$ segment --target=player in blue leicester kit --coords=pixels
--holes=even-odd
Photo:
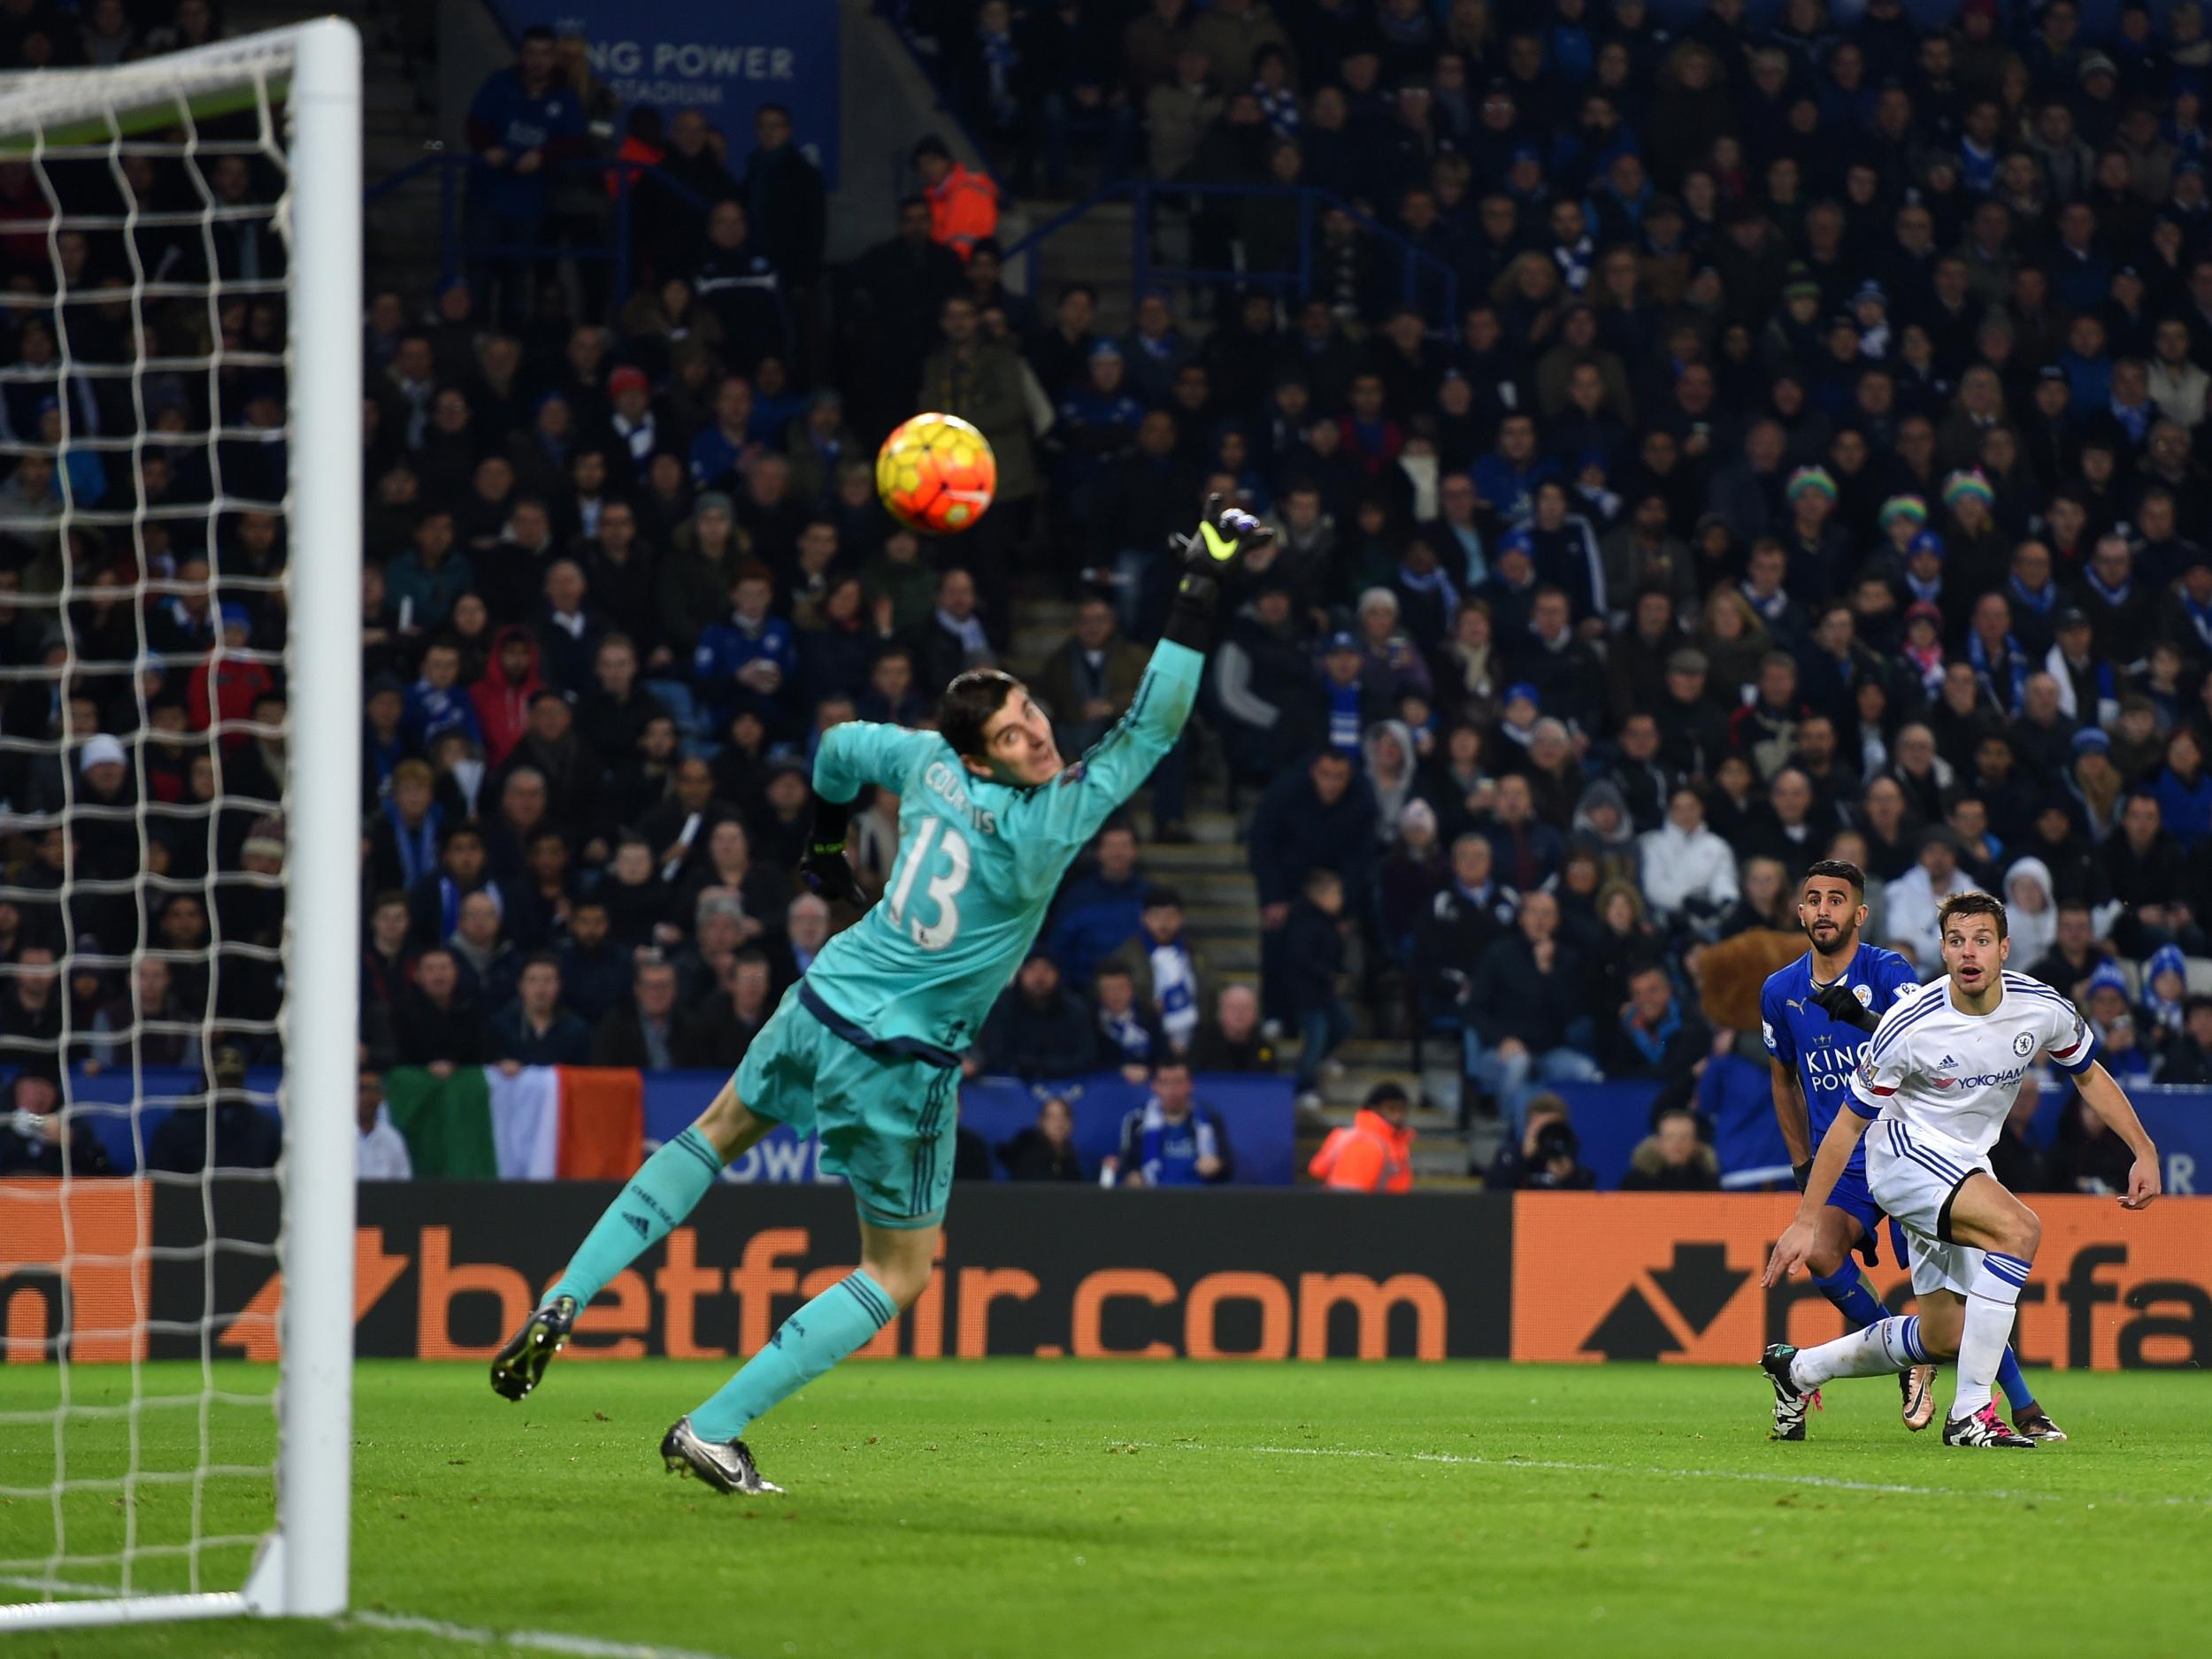
[[[724,1387],[668,1430],[660,1445],[665,1464],[729,1493],[771,1492],[742,1437],[750,1424],[887,1326],[927,1286],[950,1184],[961,1056],[1029,949],[1070,863],[1176,742],[1194,703],[1221,580],[1271,532],[1212,497],[1197,534],[1171,540],[1185,571],[1167,626],[1126,714],[1076,764],[1061,759],[1048,718],[1019,680],[993,669],[966,672],[946,689],[937,733],[852,721],[823,733],[814,766],[817,813],[803,873],[824,895],[850,900],[856,892],[844,843],[850,803],[872,783],[900,799],[901,849],[881,902],[828,942],[754,1041],[736,1074],[695,1122],[649,1158],[600,1219],[545,1301],[491,1363],[494,1389],[513,1401],[531,1393],[595,1294],[689,1214],[725,1167],[780,1123],[821,1138],[821,1168],[847,1179],[859,1210],[862,1266],[795,1311]]]
[[[1921,981],[1906,957],[1862,941],[1864,878],[1857,865],[1836,859],[1811,864],[1801,883],[1797,916],[1812,946],[1805,956],[1768,978],[1762,995],[1763,1038],[1774,1063],[1771,1084],[1775,1110],[1801,1190],[1816,1146],[1845,1101],[1845,1091],[1869,1035],[1894,1002],[1918,991]],[[1883,1215],[1870,1194],[1863,1147],[1856,1152],[1822,1208],[1809,1264],[1816,1285],[1856,1331],[1889,1316],[1852,1255],[1861,1250],[1870,1266],[1879,1259],[1878,1229]],[[2062,1440],[2067,1437],[2035,1401],[2008,1347],[1999,1373],[2021,1432],[2038,1440]],[[1935,1367],[1921,1364],[1901,1374],[1903,1421],[1916,1432],[1932,1421]],[[1804,1439],[1803,1410],[1786,1415],[1778,1407],[1775,1438]],[[1899,1267],[1910,1270],[1903,1231],[1893,1219],[1889,1233]]]

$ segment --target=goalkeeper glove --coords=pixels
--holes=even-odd
[[[846,855],[846,835],[849,805],[818,800],[808,849],[801,860],[800,872],[809,890],[830,902],[857,902],[860,894],[855,872]]]
[[[1164,638],[1202,652],[1210,642],[1213,613],[1222,580],[1240,567],[1244,555],[1273,539],[1274,531],[1241,509],[1225,507],[1223,497],[1217,492],[1208,496],[1203,518],[1194,533],[1169,536],[1169,549],[1182,572]]]
[[[1809,1000],[1832,1020],[1851,1025],[1862,1031],[1872,1032],[1879,1025],[1879,1018],[1870,1007],[1861,1002],[1847,986],[1839,982],[1833,985],[1815,987]]]

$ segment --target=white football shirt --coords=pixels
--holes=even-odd
[[[2003,994],[1996,1009],[1981,1017],[1962,1013],[1952,1000],[1947,975],[1895,1002],[1881,1020],[1852,1077],[1849,1105],[1863,1118],[1900,1120],[1921,1141],[1966,1162],[1979,1162],[1997,1139],[2026,1075],[2044,1058],[2067,1073],[2078,1075],[2096,1061],[2097,1041],[2078,1010],[2064,996],[2026,974],[2006,971],[2001,976]]]

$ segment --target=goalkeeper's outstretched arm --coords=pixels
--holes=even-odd
[[[1170,538],[1170,551],[1182,572],[1167,625],[1127,711],[1087,754],[1028,797],[1015,826],[1023,857],[1042,879],[1056,882],[1069,856],[1087,842],[1143,783],[1179,736],[1195,699],[1222,583],[1235,571],[1244,553],[1271,538],[1272,531],[1240,509],[1225,509],[1218,495],[1209,498],[1206,517],[1192,534]]]

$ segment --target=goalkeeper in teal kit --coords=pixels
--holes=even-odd
[[[1197,533],[1171,543],[1184,572],[1168,625],[1127,713],[1079,762],[1062,761],[1047,717],[1021,682],[995,670],[964,672],[946,690],[935,733],[856,721],[825,733],[815,762],[816,820],[803,874],[826,896],[850,899],[856,891],[843,845],[849,803],[871,783],[900,798],[901,849],[881,901],[828,943],[754,1041],[738,1071],[698,1120],[649,1158],[593,1229],[546,1300],[491,1363],[493,1387],[511,1401],[530,1394],[594,1294],[685,1217],[731,1161],[780,1123],[821,1136],[821,1167],[848,1179],[863,1232],[861,1268],[797,1310],[722,1389],[666,1432],[664,1461],[726,1492],[771,1492],[742,1437],[751,1424],[887,1326],[927,1285],[950,1184],[961,1055],[1028,951],[1069,864],[1175,743],[1194,703],[1220,581],[1269,531],[1213,499]]]

